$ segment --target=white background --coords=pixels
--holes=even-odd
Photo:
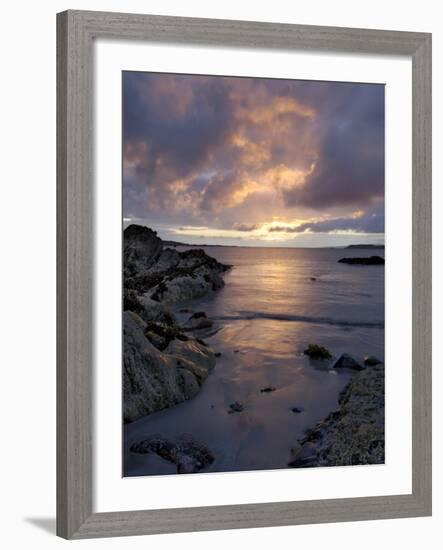
[[[270,2],[245,1],[219,2],[153,0],[149,2],[77,0],[75,4],[49,0],[45,2],[11,2],[2,7],[2,75],[1,92],[2,164],[2,262],[1,278],[2,330],[1,365],[3,374],[1,403],[2,409],[2,545],[7,548],[54,548],[68,543],[53,537],[55,507],[55,12],[68,8],[127,11],[189,16],[216,17],[297,23],[425,31],[434,33],[434,250],[434,337],[435,341],[434,390],[434,518],[428,518],[221,532],[120,539],[95,540],[72,543],[79,547],[139,548],[158,545],[167,550],[180,546],[186,548],[238,548],[249,546],[268,548],[272,545],[336,549],[358,548],[362,550],[398,546],[404,549],[421,547],[436,548],[441,544],[443,512],[442,487],[443,442],[442,415],[442,380],[438,346],[443,327],[441,313],[443,309],[442,276],[443,259],[441,246],[443,195],[440,182],[443,176],[442,150],[443,44],[442,15],[437,1],[425,0],[420,2],[373,0],[369,4],[343,0],[300,2],[274,0]]]

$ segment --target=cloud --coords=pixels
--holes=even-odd
[[[270,232],[279,232],[292,233],[296,233],[301,232],[298,228],[297,226],[282,226],[276,225],[278,226],[272,226],[267,230]]]
[[[178,77],[145,73],[125,72],[123,79],[123,140],[124,178],[136,178],[139,184],[140,190],[145,196],[143,208],[161,207],[168,208],[174,200],[174,190],[181,181],[183,192],[188,191],[187,180],[206,165],[211,152],[224,141],[230,132],[231,117],[227,86],[204,77]]]
[[[248,195],[256,191],[258,184],[254,181],[248,179],[247,175],[234,171],[228,171],[222,174],[214,176],[209,180],[204,190],[200,196],[200,200],[198,205],[200,210],[213,212],[218,211],[224,208],[231,208],[243,202]]]
[[[147,219],[152,223],[211,227],[221,229],[260,227],[276,218],[287,221],[321,219],[317,224],[305,224],[310,231],[328,231],[328,224],[358,226],[357,221],[350,221],[349,212],[359,209],[369,212],[384,201],[384,87],[380,85],[163,74],[135,72],[123,72],[123,210],[126,217]],[[367,227],[383,227],[383,208],[374,219],[367,219]]]
[[[254,231],[260,228],[261,226],[260,224],[256,224],[238,223],[234,223],[232,228],[235,230],[243,232],[249,232]]]
[[[362,233],[369,233],[373,234],[380,233],[384,233],[385,228],[384,221],[384,212],[380,209],[372,210],[367,213],[360,212],[356,215],[349,217],[344,217],[304,223],[294,226],[289,226],[277,225],[269,227],[269,232],[303,233],[307,231],[315,233],[349,232]]]
[[[320,118],[319,123],[321,135],[317,161],[313,170],[307,177],[306,184],[301,189],[293,188],[285,191],[285,199],[288,206],[300,205],[318,208],[347,204],[352,205],[360,205],[384,196],[384,90],[383,86],[357,85],[342,94],[330,111],[326,111]]]

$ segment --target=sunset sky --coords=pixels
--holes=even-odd
[[[125,225],[139,223],[157,230],[162,238],[191,243],[225,244],[251,246],[338,246],[356,243],[384,243],[384,85],[163,74],[135,72],[123,72],[123,212]]]

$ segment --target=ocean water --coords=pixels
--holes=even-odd
[[[128,447],[134,442],[154,434],[173,439],[183,434],[190,434],[208,445],[216,459],[206,471],[211,472],[287,468],[291,450],[304,433],[336,408],[339,394],[349,380],[349,372],[332,370],[333,362],[343,353],[349,353],[362,360],[364,356],[373,354],[384,360],[384,268],[380,266],[361,266],[336,263],[342,257],[384,255],[384,250],[204,247],[206,253],[234,267],[224,275],[225,287],[202,300],[176,305],[177,318],[184,322],[190,315],[179,310],[205,311],[214,321],[215,333],[204,340],[222,355],[196,398],[139,420],[124,427],[124,475],[133,476],[175,473],[175,467],[156,456],[131,454]],[[303,355],[303,351],[310,342],[328,347],[334,357],[329,361],[314,361]],[[229,414],[229,404],[239,401],[244,407],[244,412]],[[277,389],[265,394],[259,390],[271,386]],[[302,413],[291,412],[293,407],[304,408]]]

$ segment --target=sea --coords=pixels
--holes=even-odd
[[[337,407],[339,395],[350,379],[351,373],[332,369],[334,362],[343,353],[349,353],[362,362],[365,356],[374,355],[384,361],[384,267],[352,265],[338,263],[339,258],[378,255],[384,257],[384,249],[209,247],[202,247],[207,254],[232,267],[224,276],[226,286],[201,300],[178,304],[175,309],[178,320],[185,323],[191,311],[204,311],[214,322],[213,330],[204,339],[220,356],[214,369],[205,381],[199,394],[193,399],[145,417],[124,427],[123,476],[136,476],[176,474],[176,467],[155,455],[130,454],[129,447],[134,442],[154,434],[173,439],[187,433],[205,443],[216,459],[205,472],[287,469],[291,450],[309,429],[313,427]],[[330,360],[312,360],[302,353],[310,343],[325,346],[334,357]],[[230,405],[236,401],[244,407],[242,412],[230,413]],[[274,390],[262,392],[266,387]]]

